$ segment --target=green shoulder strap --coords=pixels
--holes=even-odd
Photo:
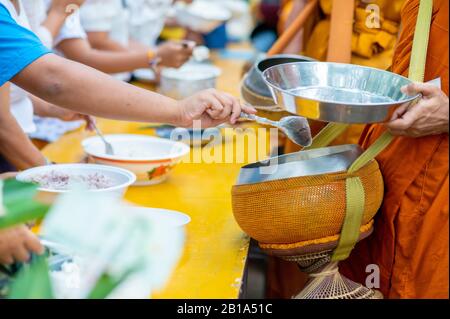
[[[351,177],[346,180],[346,214],[338,245],[333,253],[332,260],[337,261],[347,259],[358,240],[363,217],[365,202],[363,185],[359,177]],[[416,25],[411,57],[409,73],[409,77],[412,81],[419,82],[423,82],[424,78],[426,59],[431,22],[433,2],[432,0],[421,0]],[[351,174],[359,170],[371,161],[391,143],[394,138],[389,132],[384,132],[352,165],[348,171]]]
[[[307,150],[325,147],[329,145],[329,144],[346,130],[349,126],[349,124],[339,123],[328,123],[314,138],[312,144],[308,147],[303,148],[302,150]]]

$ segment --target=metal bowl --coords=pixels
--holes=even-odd
[[[298,55],[281,54],[267,57],[257,60],[246,76],[244,80],[244,85],[253,92],[259,95],[272,99],[272,95],[270,90],[263,78],[263,72],[267,69],[274,66],[282,64],[297,62],[303,62],[314,61],[313,59],[306,57]]]
[[[245,166],[241,169],[237,184],[238,185],[252,184],[257,183],[296,177],[318,175],[346,171],[357,158],[361,155],[363,151],[361,147],[357,145],[340,145],[292,153],[272,158],[268,160],[255,163]]]
[[[400,87],[412,83],[409,79],[393,73],[373,68],[347,64],[320,62],[296,62],[271,67],[263,72],[263,78],[271,90],[272,95],[277,105],[283,106],[288,112],[316,120],[329,122],[352,123],[375,123],[388,121],[391,115],[396,108],[405,103],[411,103],[420,96],[408,96],[402,93]]]

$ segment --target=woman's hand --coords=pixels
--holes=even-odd
[[[156,50],[156,56],[160,64],[167,67],[171,67],[178,68],[188,61],[192,55],[195,43],[191,43],[186,41],[180,42],[169,41],[160,45]]]
[[[31,253],[42,254],[44,249],[39,240],[26,226],[22,225],[16,227],[0,230],[0,264],[9,265],[18,262],[25,262],[29,261]]]
[[[422,94],[423,98],[417,103],[409,107],[406,105],[399,107],[394,113],[390,122],[386,126],[391,134],[396,135],[414,137],[419,137],[432,135],[436,135],[449,132],[449,99],[442,90],[435,86],[430,84],[414,83],[402,88],[402,92],[408,95],[413,96],[418,94]]]
[[[241,105],[238,99],[227,93],[220,92],[214,89],[209,89],[192,96],[177,103],[180,108],[180,119],[178,125],[184,127],[192,127],[194,121],[200,121],[201,127],[205,128],[210,127],[214,127],[228,121],[234,125],[242,112],[253,114],[257,113],[253,107]]]

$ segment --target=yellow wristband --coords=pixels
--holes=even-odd
[[[148,60],[150,65],[154,65],[156,62],[157,55],[155,51],[150,49],[147,54]]]

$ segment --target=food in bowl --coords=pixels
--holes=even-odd
[[[109,188],[114,186],[114,181],[110,178],[101,173],[79,174],[73,174],[55,171],[50,171],[50,172],[41,174],[34,176],[29,180],[32,182],[38,184],[42,187],[47,189],[58,190],[67,190],[71,189],[75,185],[79,184],[85,187],[90,190],[96,190]]]
[[[115,196],[122,197],[125,193],[129,186],[135,182],[136,176],[131,172],[127,170],[110,166],[87,164],[58,164],[32,168],[19,173],[16,178],[18,181],[35,183],[39,185],[39,198],[46,203],[52,203],[58,194],[71,191],[75,185],[80,185],[92,192],[108,193]]]
[[[126,169],[131,171],[138,177],[134,185],[152,185],[161,183],[167,179],[172,170],[190,151],[190,147],[182,143],[160,138],[141,135],[118,134],[116,135],[106,135],[105,137],[108,142],[112,144],[115,154],[111,155],[106,154],[104,145],[102,141],[99,137],[92,137],[83,141],[83,147],[91,162],[98,164],[109,165]]]

